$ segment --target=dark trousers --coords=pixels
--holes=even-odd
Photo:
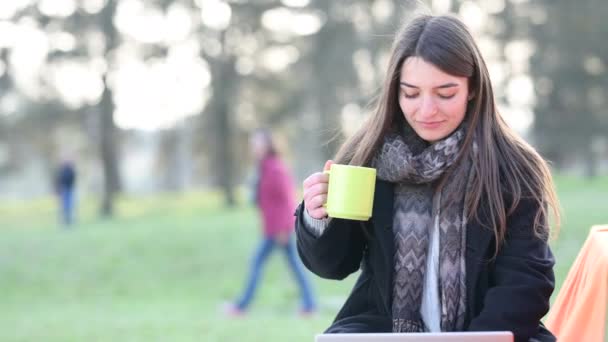
[[[238,308],[243,310],[247,308],[253,298],[260,279],[262,270],[269,256],[275,247],[279,247],[283,250],[284,254],[299,286],[301,294],[301,301],[302,309],[306,311],[313,310],[315,305],[310,284],[306,276],[303,266],[298,258],[294,240],[291,237],[287,245],[283,246],[278,245],[273,239],[266,237],[261,242],[252,260],[250,271],[245,290],[237,303]]]
[[[68,226],[72,224],[74,220],[74,209],[75,205],[74,196],[74,190],[70,188],[65,188],[60,190],[59,196],[61,209],[61,221],[64,225]]]

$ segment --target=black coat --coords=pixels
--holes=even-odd
[[[467,305],[465,313],[465,329],[471,331],[513,331],[516,342],[527,341],[531,338],[541,341],[555,341],[555,337],[540,323],[540,319],[549,311],[549,300],[554,288],[553,256],[546,241],[535,236],[531,228],[538,206],[523,198],[513,214],[508,217],[506,241],[494,260],[495,242],[493,231],[473,221],[467,225],[466,260],[466,279]],[[377,180],[372,217],[368,222],[334,219],[318,239],[304,227],[302,203],[296,211],[296,226],[298,251],[306,267],[320,277],[341,280],[361,268],[361,273],[349,297],[326,333],[351,332],[390,332],[392,328],[391,312],[394,238],[392,229],[393,217],[393,183]],[[482,205],[479,214],[483,215],[484,210]]]

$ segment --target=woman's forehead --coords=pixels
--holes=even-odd
[[[445,72],[432,63],[426,61],[420,57],[408,57],[403,63],[401,69],[400,82],[405,83],[419,87],[436,87],[451,83],[462,84],[466,83],[467,79],[466,77],[455,76]]]

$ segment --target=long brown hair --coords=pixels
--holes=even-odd
[[[471,34],[460,20],[451,16],[425,16],[415,18],[397,33],[393,45],[386,78],[373,112],[360,129],[341,146],[335,158],[337,163],[368,166],[386,134],[407,125],[398,102],[400,73],[403,62],[409,57],[419,57],[451,75],[468,78],[469,93],[472,97],[468,104],[465,118],[468,127],[459,158],[472,158],[474,162],[475,177],[471,186],[472,194],[466,204],[468,215],[494,230],[496,241],[496,253],[506,238],[507,218],[515,209],[521,200],[533,201],[539,208],[534,221],[533,231],[538,237],[545,238],[549,236],[548,211],[552,210],[556,226],[559,226],[558,202],[548,165],[536,151],[510,128],[498,113],[487,67]],[[482,203],[490,222],[481,222],[478,213]],[[476,157],[472,157],[474,139],[478,145]],[[437,185],[441,188],[453,166]]]

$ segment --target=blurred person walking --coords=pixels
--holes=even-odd
[[[64,157],[56,173],[55,182],[55,188],[60,210],[60,220],[63,225],[70,226],[74,223],[75,199],[76,172],[74,163],[70,158]]]
[[[296,196],[293,182],[287,168],[280,158],[275,147],[271,132],[265,129],[260,129],[253,132],[250,138],[250,146],[257,165],[257,175],[255,179],[253,199],[261,214],[263,233],[262,239],[252,259],[248,278],[243,292],[237,301],[229,305],[228,314],[235,316],[243,315],[248,308],[253,298],[261,276],[262,269],[272,251],[277,247],[283,251],[292,272],[301,292],[301,303],[300,314],[307,315],[314,313],[315,307],[311,286],[296,250],[294,236],[294,210],[296,206]]]

